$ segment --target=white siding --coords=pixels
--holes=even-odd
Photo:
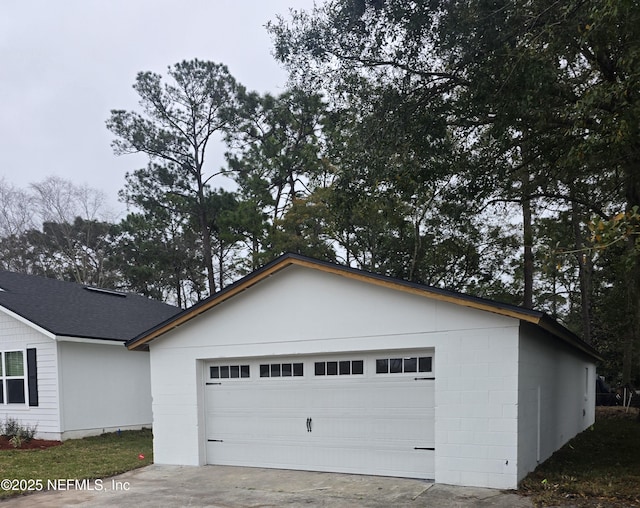
[[[591,359],[586,356],[582,357],[574,350],[539,330],[523,324],[520,335],[519,372],[518,445],[518,480],[520,480],[570,439],[593,424],[595,420],[595,365]]]
[[[150,343],[154,422],[154,458],[157,463],[196,465],[205,463],[203,385],[202,360],[210,359],[432,348],[435,352],[435,447],[436,481],[443,483],[508,488],[516,487],[517,461],[518,320],[401,292],[306,268],[291,266]]]
[[[152,423],[149,366],[149,354],[145,352],[130,352],[120,343],[93,343],[59,342],[58,347],[60,368],[59,373],[61,390],[63,394],[62,427],[65,438],[86,436],[121,429],[149,427]]]
[[[55,341],[15,318],[0,311],[0,350],[4,351],[17,350],[24,350],[35,347],[37,364],[39,406],[30,408],[28,404],[0,404],[0,419],[3,423],[7,417],[19,420],[25,426],[32,426],[37,425],[37,437],[49,439],[60,439],[59,406],[59,401],[57,385],[57,362]]]

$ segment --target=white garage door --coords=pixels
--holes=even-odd
[[[355,473],[434,479],[434,385],[432,352],[409,353],[405,352],[306,357],[302,359],[289,358],[243,359],[232,361],[211,362],[206,369],[206,412],[207,460],[209,464],[234,465]]]

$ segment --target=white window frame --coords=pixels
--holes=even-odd
[[[2,393],[3,397],[0,405],[5,406],[11,406],[15,407],[20,406],[26,406],[29,400],[27,364],[27,357],[26,350],[22,349],[12,349],[4,351],[0,351],[0,360],[2,368],[0,376],[0,382],[2,385]],[[22,376],[7,376],[6,362],[5,358],[7,353],[15,353],[19,351],[22,355],[23,372]],[[7,380],[18,380],[22,378],[24,393],[24,402],[8,402],[8,391]]]

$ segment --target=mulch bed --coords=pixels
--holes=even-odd
[[[23,441],[21,446],[16,449],[25,450],[40,450],[49,448],[55,446],[61,445],[63,443],[60,441],[47,440],[37,439],[33,439],[29,441]],[[15,450],[14,446],[10,443],[8,438],[4,436],[0,436],[0,450]]]

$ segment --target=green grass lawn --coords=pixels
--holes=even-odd
[[[0,450],[0,479],[41,480],[46,489],[47,480],[73,480],[92,479],[108,477],[152,463],[152,433],[150,429],[144,429],[140,431],[123,431],[120,435],[112,433],[81,439],[64,441],[62,445],[40,450]],[[4,498],[21,493],[18,491],[0,489],[0,498]],[[139,458],[140,454],[144,455],[144,459]]]
[[[637,409],[633,409],[626,415],[621,408],[598,408],[595,425],[572,440],[523,480],[520,487],[520,493],[532,496],[537,506],[558,506],[567,505],[583,507],[640,507],[640,423],[637,419]]]

